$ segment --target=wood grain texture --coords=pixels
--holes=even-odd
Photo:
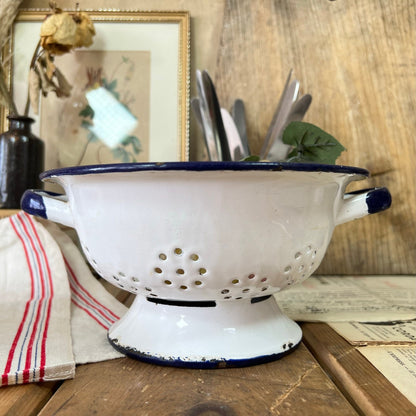
[[[0,387],[0,415],[5,416],[36,416],[50,398],[61,383],[62,382],[46,382],[44,383],[34,383],[30,384],[5,387]]]
[[[45,406],[40,415],[45,416],[58,414],[62,416],[92,414],[105,415],[206,416],[222,415],[227,416],[305,415],[305,403],[310,410],[309,414],[316,416],[339,415],[357,415],[354,410],[323,372],[302,344],[295,352],[279,361],[259,366],[240,369],[206,370],[192,370],[155,366],[126,358],[77,367],[76,379],[66,381],[56,393],[51,401]]]
[[[355,185],[352,189],[386,185],[393,195],[393,205],[389,211],[340,226],[335,231],[332,242],[318,274],[412,274],[416,272],[416,241],[415,237],[416,181],[415,159],[416,97],[415,34],[416,18],[415,1],[390,0],[348,1],[299,0],[285,1],[264,1],[228,0],[226,6],[223,29],[215,79],[221,102],[228,108],[237,96],[247,103],[248,127],[252,150],[258,153],[267,130],[289,69],[293,67],[295,75],[301,82],[301,89],[312,94],[313,102],[306,119],[337,137],[349,150],[342,155],[339,163],[364,167],[370,170],[373,176],[369,180]]]
[[[370,0],[366,1],[290,0],[219,0],[213,1],[191,0],[92,0],[87,3],[89,8],[113,8],[147,10],[189,10],[191,17],[191,94],[195,95],[195,69],[207,68],[214,79],[222,106],[229,108],[236,97],[246,102],[250,143],[253,153],[259,152],[290,67],[301,83],[301,90],[312,94],[313,102],[305,120],[314,123],[338,138],[349,149],[340,158],[339,163],[364,167],[371,171],[372,178],[353,185],[351,189],[386,185],[392,193],[393,203],[390,210],[337,227],[323,263],[317,272],[321,274],[416,274],[416,168],[416,146],[415,141],[416,119],[416,0]],[[204,145],[193,117],[191,117],[191,159],[205,158]],[[45,7],[44,0],[23,0],[22,8]],[[73,1],[61,0],[62,7],[73,7]]]
[[[361,354],[343,338],[327,325],[322,323],[304,323],[302,327],[305,344],[331,378],[354,406],[359,413],[368,416],[407,416],[416,414],[416,407],[411,403]]]

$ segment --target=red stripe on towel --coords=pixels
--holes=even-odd
[[[71,298],[71,301],[79,308],[84,311],[101,326],[105,329],[108,330],[109,328],[110,327],[104,324],[98,319],[86,308],[85,308],[80,304],[73,298]]]
[[[19,340],[22,333],[25,322],[27,318],[30,304],[34,298],[34,276],[32,267],[30,262],[27,245],[26,245],[25,241],[20,233],[17,229],[12,217],[10,217],[9,220],[13,229],[18,237],[23,247],[24,252],[30,275],[31,289],[30,299],[26,303],[24,313],[9,352],[8,357],[5,368],[2,375],[2,385],[8,385],[8,375],[10,371],[17,344]]]
[[[99,302],[82,286],[77,277],[64,255],[64,261],[71,278],[73,279],[73,285],[71,288],[82,299],[93,309],[101,315],[104,319],[110,321],[112,324],[121,318],[118,316],[109,309]],[[103,311],[107,311],[110,316],[109,316]]]
[[[30,215],[25,214],[29,222],[33,232],[34,233],[42,254],[43,259],[46,266],[47,276],[50,292],[49,290],[49,295],[47,307],[47,311],[45,323],[43,332],[42,337],[41,352],[41,356],[39,372],[39,381],[43,381],[45,373],[46,359],[46,344],[48,332],[51,313],[52,301],[54,294],[54,290],[52,278],[51,271],[48,259],[46,253],[45,249],[41,241],[38,233],[34,225],[33,220],[28,216]]]
[[[23,372],[23,384],[27,383],[30,381],[29,379],[32,361],[32,357],[33,347],[39,323],[41,319],[42,308],[45,297],[45,272],[42,266],[40,259],[40,255],[38,249],[35,244],[33,239],[29,232],[24,220],[20,214],[17,217],[25,232],[27,238],[29,239],[31,247],[35,255],[37,267],[38,269],[40,278],[41,294],[38,304],[35,320],[29,342],[26,352],[26,357],[25,366]]]

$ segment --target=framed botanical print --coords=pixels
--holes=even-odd
[[[38,115],[28,113],[36,120],[32,131],[45,141],[46,157],[45,169],[90,164],[136,162],[188,161],[189,125],[189,39],[190,33],[188,12],[87,11],[96,31],[91,47],[74,50],[64,55],[56,56],[54,62],[72,87],[70,97],[58,98],[53,94],[42,97]],[[11,41],[7,47],[11,58],[9,68],[10,83],[15,101],[19,111],[23,111],[27,97],[29,64],[39,38],[40,28],[46,13],[39,11],[21,11],[14,24]],[[125,127],[130,127],[127,135],[116,136]],[[3,128],[6,122],[4,113],[2,119]],[[113,139],[105,138],[113,133]],[[93,100],[97,106],[92,108]],[[98,89],[92,94],[94,88]]]

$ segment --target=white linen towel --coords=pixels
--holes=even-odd
[[[127,308],[106,291],[91,273],[78,249],[69,237],[54,224],[47,221],[41,223],[25,213],[21,212],[13,216],[0,220],[0,369],[2,376],[2,385],[19,384],[42,381],[74,378],[76,364],[100,361],[123,356],[119,352],[115,351],[107,341],[107,329],[126,312]]]

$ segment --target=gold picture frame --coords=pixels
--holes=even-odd
[[[101,10],[86,10],[94,24],[96,32],[93,45],[56,58],[56,65],[74,87],[70,98],[58,98],[52,93],[41,100],[39,115],[28,114],[35,119],[32,131],[44,140],[46,152],[45,169],[84,164],[138,162],[188,161],[189,156],[190,26],[189,12],[153,12]],[[107,148],[103,143],[90,141],[87,131],[82,130],[82,103],[89,102],[82,98],[84,81],[79,77],[98,62],[104,74],[111,73],[112,79],[107,79],[108,83],[121,89],[116,95],[129,97],[130,104],[137,107],[140,146],[131,146],[129,150]],[[19,13],[13,25],[11,38],[3,50],[3,61],[7,62],[8,81],[19,112],[23,112],[27,96],[29,64],[39,38],[41,24],[48,12],[44,10],[24,10]],[[3,110],[1,117],[2,131],[6,130],[8,114]],[[119,79],[113,77],[119,70]]]

